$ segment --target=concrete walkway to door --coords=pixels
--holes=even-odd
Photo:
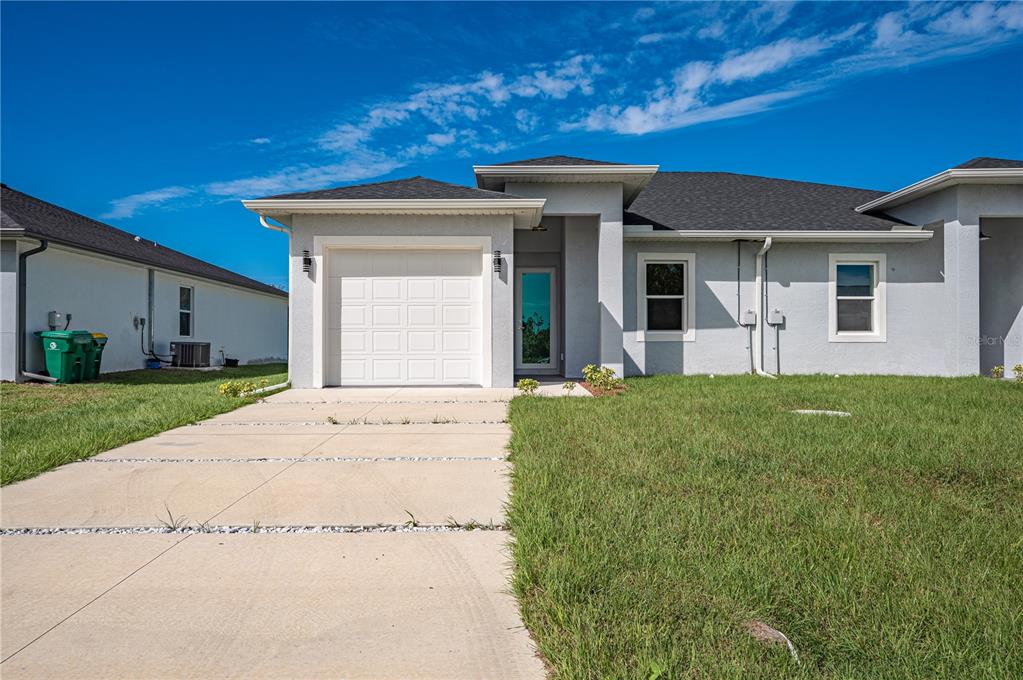
[[[137,442],[4,488],[0,500],[2,579],[1,675],[5,678],[181,678],[542,678],[544,673],[509,589],[508,534],[501,528],[507,491],[506,408],[513,391],[463,388],[288,390],[258,404]]]

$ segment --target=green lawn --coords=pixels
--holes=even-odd
[[[208,372],[169,370],[144,370],[105,374],[99,381],[68,385],[0,384],[0,447],[0,481],[4,485],[34,476],[59,465],[89,457],[106,450],[252,403],[254,399],[224,397],[217,392],[218,384],[228,380],[268,380],[271,385],[287,381],[286,364],[267,364]]]
[[[511,405],[513,478],[510,521],[514,535],[515,585],[526,623],[558,678],[803,677],[858,678],[1020,678],[1023,669],[1023,386],[981,378],[947,379],[869,377],[685,378],[667,376],[630,380],[627,394],[619,398],[569,399],[516,398]],[[754,642],[744,627],[755,619],[786,633],[801,655],[798,667],[785,648]],[[851,411],[851,418],[789,414],[796,407]]]

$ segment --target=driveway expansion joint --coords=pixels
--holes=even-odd
[[[0,536],[36,536],[100,534],[105,535],[156,534],[172,534],[186,536],[200,534],[329,534],[394,533],[463,533],[478,531],[507,531],[507,525],[494,523],[482,524],[473,521],[466,524],[418,524],[413,526],[405,524],[350,525],[281,525],[257,526],[236,525],[190,526],[173,529],[161,526],[139,527],[53,527],[7,528],[0,529]]]

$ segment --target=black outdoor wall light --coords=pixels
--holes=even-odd
[[[302,271],[306,273],[310,272],[312,263],[312,259],[308,250],[302,250]]]
[[[493,271],[500,274],[502,271],[502,254],[500,250],[495,250],[493,253]]]

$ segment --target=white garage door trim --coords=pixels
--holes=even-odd
[[[313,383],[315,387],[324,387],[326,383],[327,369],[329,282],[331,274],[329,270],[329,251],[335,249],[383,250],[388,249],[417,250],[435,249],[446,250],[474,250],[479,252],[481,260],[482,305],[481,314],[482,347],[479,374],[482,387],[492,387],[492,312],[491,237],[485,236],[313,236],[314,276],[313,353]]]

